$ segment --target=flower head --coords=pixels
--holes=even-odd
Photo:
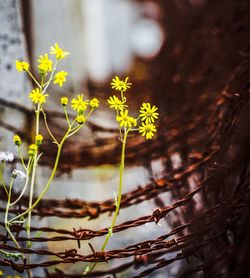
[[[71,102],[71,106],[73,110],[75,110],[79,113],[80,113],[86,110],[87,108],[88,103],[87,99],[85,102],[83,99],[83,95],[78,95],[77,98],[73,98]]]
[[[10,162],[14,160],[14,154],[11,152],[0,152],[0,161],[5,161],[9,162],[8,161]]]
[[[31,156],[35,155],[36,152],[38,148],[36,144],[31,144],[29,147],[28,154]]]
[[[98,107],[99,105],[99,100],[96,98],[92,98],[94,99],[90,100],[90,104],[89,102],[91,108],[93,109]]]
[[[64,51],[59,47],[58,43],[54,43],[56,44],[53,46],[51,46],[50,50],[50,54],[54,54],[56,55],[56,59],[59,60],[60,60],[68,56],[70,53],[66,51]]]
[[[25,179],[26,177],[25,173],[22,172],[22,171],[15,169],[14,169],[11,176],[13,176],[11,177],[15,179],[18,178],[21,180]]]
[[[35,140],[36,145],[41,145],[42,144],[43,136],[41,134],[37,134],[39,135],[36,135]]]
[[[66,76],[68,75],[68,73],[64,71],[59,71],[61,72],[57,72],[54,78],[54,84],[58,84],[61,88],[63,84],[66,80]]]
[[[84,124],[86,122],[86,118],[81,114],[82,115],[78,115],[76,119],[79,124]]]
[[[62,97],[61,100],[61,105],[66,106],[67,106],[68,102],[68,98],[66,97]]]
[[[120,126],[123,127],[131,127],[133,125],[135,126],[137,124],[136,119],[133,119],[135,118],[129,116],[128,114],[128,110],[123,110],[120,112],[120,116],[117,116],[116,119],[119,123]]]
[[[48,54],[46,54],[42,55],[44,56],[40,55],[40,59],[37,61],[41,64],[38,65],[38,67],[42,74],[49,72],[53,71],[52,70],[52,68],[53,62],[48,58]]]
[[[20,136],[18,135],[14,135],[13,138],[13,142],[16,144],[14,145],[20,146],[22,142]]]
[[[46,103],[46,96],[47,98],[48,94],[42,94],[41,90],[39,88],[35,88],[37,89],[34,89],[30,92],[29,97],[30,99],[31,97],[32,102],[36,104],[38,103],[41,104]]]
[[[19,71],[28,71],[29,69],[29,64],[28,63],[24,61],[20,61],[16,60],[16,69]]]
[[[158,119],[159,113],[155,111],[159,110],[158,109],[155,105],[151,107],[151,104],[149,103],[143,103],[140,109],[140,117],[143,119],[141,120],[146,122],[146,124],[150,123],[154,123],[155,119]]]
[[[151,139],[153,138],[155,131],[156,133],[156,128],[154,124],[148,123],[142,123],[142,126],[139,127],[139,132],[143,134],[141,135],[147,139]]]
[[[120,80],[118,76],[115,76],[115,78],[113,78],[111,83],[112,89],[118,90],[119,91],[124,92],[131,87],[132,83],[128,83],[127,80],[128,82],[128,77],[126,77],[126,79],[124,81]]]
[[[114,96],[109,98],[107,101],[110,107],[110,108],[114,108],[116,110],[122,110],[128,106],[126,104],[125,106],[126,99],[122,101],[114,95]]]

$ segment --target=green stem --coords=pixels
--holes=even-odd
[[[34,155],[34,160],[32,170],[31,183],[30,187],[29,204],[29,208],[32,206],[34,189],[35,180],[37,164],[37,150]],[[39,133],[39,123],[41,107],[39,103],[36,112],[35,111],[36,116],[36,128],[35,135],[38,135]],[[31,217],[31,209],[28,214],[27,227],[26,225],[28,239],[29,237],[30,239],[30,235]],[[30,241],[28,241],[28,247],[32,246],[31,245]]]
[[[66,120],[67,121],[68,127],[70,127],[70,123],[68,115],[66,106],[63,106],[64,111]]]
[[[122,143],[121,160],[120,165],[119,178],[118,195],[116,205],[116,209],[110,226],[108,230],[109,230],[108,234],[107,234],[104,242],[101,248],[101,251],[104,251],[108,243],[111,236],[112,236],[112,232],[116,222],[117,216],[118,216],[121,202],[122,195],[123,179],[123,174],[125,163],[125,154],[126,142],[128,134],[130,130],[125,130],[124,135],[124,137]],[[94,263],[94,264],[88,272],[88,273],[92,271],[93,271],[97,263]]]
[[[85,123],[81,124],[78,125],[73,128],[72,128],[77,118],[78,117],[76,117],[70,126],[71,129],[69,134],[67,135],[67,139],[68,138],[78,132],[82,127],[86,122],[91,115],[94,109],[91,109],[86,117],[85,122]]]
[[[5,227],[12,240],[16,246],[16,247],[20,249],[20,247],[14,236],[11,232],[9,228],[8,215],[10,204],[11,199],[12,187],[14,180],[14,178],[12,177],[10,182],[8,194],[8,198],[6,206],[5,217],[4,224],[5,222]],[[22,256],[21,254],[22,258],[23,260],[24,258],[23,254]]]
[[[25,171],[26,170],[27,170],[24,160],[22,154],[20,146],[18,146],[18,153],[21,160],[22,165]]]
[[[48,190],[53,179],[55,175],[58,165],[61,153],[62,148],[70,129],[69,129],[58,146],[58,149],[54,165],[53,169],[47,184],[46,185],[41,193],[37,199],[27,210],[20,214],[10,220],[10,223],[26,215],[34,209],[38,204],[44,196]]]
[[[43,113],[45,126],[49,134],[55,143],[58,145],[58,141],[56,140],[49,127],[47,122],[47,118],[46,114],[42,108],[41,111]]]
[[[8,191],[6,187],[5,182],[3,178],[3,173],[4,165],[4,161],[2,161],[0,167],[0,180],[5,191],[8,197]]]
[[[39,83],[29,70],[27,71],[30,76],[39,88],[41,88],[41,85]]]
[[[57,67],[58,60],[56,60],[56,61],[53,68],[49,79],[45,84],[46,84],[43,89],[42,92],[43,95],[45,93],[53,78],[53,76],[56,70],[56,65]],[[43,83],[42,86],[43,88]]]
[[[10,202],[10,206],[12,206],[18,202],[21,198],[26,190],[27,186],[28,186],[29,178],[29,172],[30,164],[32,163],[32,159],[30,158],[28,162],[27,168],[26,171],[26,179],[24,187],[22,191],[17,199],[11,203]]]

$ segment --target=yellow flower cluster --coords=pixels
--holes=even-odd
[[[116,120],[120,123],[118,124],[122,127],[130,127],[134,126],[134,128],[137,124],[137,120],[134,118],[128,115],[129,110],[121,110],[120,113],[120,115],[116,117]]]
[[[107,100],[108,104],[109,104],[110,108],[115,109],[117,114],[116,119],[120,127],[126,128],[130,130],[136,127],[139,119],[141,120],[141,124],[137,130],[141,133],[141,135],[147,139],[152,139],[156,131],[156,127],[154,124],[155,120],[158,119],[159,113],[157,112],[158,108],[154,105],[152,107],[150,103],[143,103],[140,109],[140,113],[138,119],[134,118],[129,115],[128,105],[126,103],[126,97],[122,94],[128,90],[131,86],[133,84],[128,82],[128,77],[124,78],[126,79],[121,81],[119,77],[115,76],[111,82],[111,87],[116,90],[120,91],[121,97],[119,98],[114,95]]]
[[[95,108],[99,107],[99,103],[98,99],[94,98],[89,101],[90,100],[84,100],[83,94],[78,94],[77,97],[72,99],[71,102],[71,108],[77,112],[76,120],[79,124],[83,124],[86,122],[87,118],[88,117],[84,115],[84,113],[90,106],[90,114]],[[67,106],[69,101],[67,97],[62,97],[61,100],[61,105],[65,107]]]
[[[56,59],[55,63],[50,59],[48,54],[40,55],[38,61],[38,69],[41,76],[41,83],[36,79],[29,70],[29,64],[24,61],[20,61],[16,60],[16,69],[19,71],[26,71],[37,86],[37,88],[35,88],[30,92],[29,97],[33,103],[40,106],[46,103],[46,100],[48,96],[46,93],[47,88],[52,82],[62,87],[65,82],[68,75],[67,71],[60,71],[56,72],[56,68],[58,60],[61,60],[69,55],[69,52],[65,51],[59,47],[58,43],[55,43],[50,49],[50,54],[55,55]],[[68,105],[67,104],[64,100],[64,105]]]
[[[155,119],[158,119],[159,113],[155,111],[159,110],[158,109],[155,105],[151,107],[151,104],[149,103],[143,103],[140,109],[140,113],[139,117],[141,118],[142,124],[139,128],[139,133],[141,133],[143,137],[144,137],[147,139],[152,139],[156,131],[156,127],[153,123],[155,122]]]
[[[132,84],[128,82],[128,76],[123,82],[117,75],[116,77],[112,79],[111,84],[112,88],[121,92],[121,96],[119,99],[118,97],[114,95],[107,100],[109,106],[117,111],[117,114],[116,119],[119,124],[120,127],[129,128],[135,127],[137,124],[137,120],[129,115],[128,106],[126,103],[126,97],[123,96],[123,92],[124,92],[128,89],[129,89]]]

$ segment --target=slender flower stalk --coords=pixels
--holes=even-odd
[[[129,112],[129,108],[127,104],[127,100],[124,94],[131,86],[133,84],[128,82],[128,77],[123,81],[117,76],[112,79],[111,85],[113,89],[120,91],[120,98],[114,95],[107,100],[108,103],[111,109],[114,109],[116,113],[116,120],[119,126],[119,139],[122,143],[121,158],[120,162],[118,191],[115,195],[115,207],[116,207],[108,232],[104,241],[101,247],[101,251],[104,251],[112,235],[116,222],[119,212],[121,203],[123,186],[123,176],[125,164],[125,155],[127,139],[129,133],[133,131],[138,131],[147,139],[152,139],[156,131],[156,127],[153,123],[158,117],[158,112],[155,112],[159,109],[155,106],[151,107],[151,103],[143,103],[140,109],[140,115],[136,118],[130,116]],[[90,267],[88,266],[83,269],[83,275],[87,274],[94,270],[94,269],[97,264],[97,262]],[[141,126],[137,129],[138,121],[141,120]]]
[[[5,161],[1,161],[0,166],[0,181],[8,197],[8,192],[3,176],[4,162]]]
[[[30,238],[30,231],[32,211],[38,204],[47,192],[55,176],[58,167],[63,146],[67,138],[73,135],[79,131],[88,119],[92,113],[99,105],[99,101],[95,98],[89,101],[83,99],[83,94],[78,95],[78,98],[71,100],[71,108],[77,112],[75,118],[71,123],[67,111],[68,98],[64,97],[60,99],[63,107],[68,127],[61,141],[56,140],[48,124],[45,111],[43,106],[45,105],[48,97],[47,90],[51,83],[58,84],[61,88],[64,84],[68,73],[64,71],[57,72],[57,66],[58,62],[68,56],[69,52],[65,51],[56,43],[50,50],[50,54],[55,55],[55,63],[50,59],[48,54],[40,55],[38,68],[41,79],[40,83],[29,70],[30,66],[26,61],[16,61],[16,67],[18,71],[27,73],[37,86],[30,92],[29,97],[34,104],[35,116],[35,142],[29,146],[28,154],[29,158],[27,166],[25,163],[21,148],[22,140],[18,135],[14,135],[13,140],[18,149],[18,153],[23,167],[25,171],[25,174],[18,170],[13,171],[12,178],[9,189],[7,188],[3,179],[3,171],[5,161],[12,161],[15,156],[11,153],[0,152],[0,180],[8,198],[5,216],[5,226],[7,231],[15,245],[19,248],[19,244],[10,230],[11,225],[19,223],[23,224],[27,219],[26,229],[28,239]],[[44,137],[40,134],[40,117],[42,113],[44,121],[48,133],[57,147],[57,153],[51,174],[45,186],[34,203],[33,199],[38,161],[42,154],[39,149]],[[18,214],[9,220],[9,208],[15,205],[20,201],[28,187],[30,182],[29,198],[29,202],[26,210],[22,213]],[[25,178],[24,187],[16,200],[11,203],[11,193],[13,181],[19,176]],[[5,256],[11,256],[16,259],[20,257],[18,254],[5,252]],[[28,278],[32,278],[32,270],[27,270]],[[30,257],[27,255],[28,262],[30,263]],[[28,240],[28,247],[32,245]],[[20,255],[24,259],[24,255]]]
[[[60,157],[62,149],[64,143],[67,138],[68,134],[70,133],[72,125],[67,131],[59,144],[58,144],[57,148],[57,153],[54,165],[49,179],[46,185],[43,190],[40,194],[36,201],[25,211],[22,213],[11,219],[9,222],[12,223],[22,217],[23,217],[31,212],[38,204],[47,192],[54,177],[56,173],[56,171],[58,167]]]
[[[32,163],[33,159],[31,157],[28,162],[28,164],[26,170],[26,179],[25,184],[22,191],[16,200],[11,203],[10,202],[10,206],[12,206],[16,204],[21,199],[27,188],[29,182],[30,172],[30,166]]]
[[[8,197],[6,207],[5,213],[5,217],[4,221],[6,230],[10,236],[13,242],[16,246],[17,248],[21,248],[20,247],[17,241],[14,236],[10,230],[9,226],[10,226],[9,222],[8,221],[8,214],[10,206],[11,199],[12,187],[15,179],[16,178],[12,177],[10,183],[8,193]],[[22,259],[24,259],[24,257],[25,256],[21,255]]]

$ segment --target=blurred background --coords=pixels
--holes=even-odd
[[[64,148],[57,176],[46,196],[47,199],[68,200],[84,199],[89,202],[99,202],[114,198],[114,194],[118,181],[118,168],[120,148],[114,115],[107,107],[106,99],[111,95],[110,81],[116,74],[122,78],[128,76],[133,85],[126,95],[133,114],[136,114],[142,102],[149,101],[159,107],[160,118],[157,124],[159,132],[154,141],[146,142],[139,136],[131,137],[128,142],[124,187],[124,194],[153,182],[169,178],[185,170],[187,166],[204,158],[213,148],[216,137],[212,131],[211,126],[216,125],[215,115],[211,112],[220,94],[229,89],[229,84],[238,73],[249,52],[249,41],[246,37],[246,33],[249,28],[248,1],[174,0],[170,1],[130,0],[0,0],[0,151],[12,151],[17,155],[12,142],[13,133],[19,133],[27,145],[31,142],[34,126],[31,102],[27,99],[27,95],[34,86],[23,73],[16,72],[15,59],[29,61],[36,76],[38,56],[49,52],[49,48],[56,42],[65,50],[70,51],[70,56],[60,63],[60,70],[67,70],[69,75],[63,89],[53,85],[49,88],[50,102],[46,103],[49,124],[56,136],[60,137],[62,130],[66,127],[59,101],[62,96],[72,97],[79,93],[84,93],[86,97],[97,97],[101,103],[100,107],[80,133],[70,139]],[[158,224],[151,223],[114,234],[107,248],[123,248],[128,245],[144,240],[156,238],[189,218],[190,209],[185,213],[180,209]],[[185,178],[184,187],[176,192],[163,192],[160,197],[151,198],[134,206],[125,207],[120,213],[118,223],[151,214],[156,208],[166,206],[199,185],[206,172],[205,167],[200,172],[194,171]],[[71,230],[79,227],[97,230],[109,226],[111,219],[110,215],[106,213],[93,220],[70,217],[62,218],[51,215],[45,219],[34,215],[34,225],[46,226]],[[36,193],[41,191],[50,173],[56,151],[44,128],[43,154],[36,187]],[[177,261],[167,268],[159,269],[147,277],[175,277],[182,272],[181,267],[186,270],[186,263]],[[36,247],[45,246],[54,251],[76,248],[76,241],[39,243]],[[62,265],[61,269],[70,273],[80,273],[84,264],[79,263],[72,265]],[[197,196],[192,209],[192,216],[203,208],[201,196]],[[105,269],[119,265],[119,261],[114,260],[107,264],[99,264],[96,269]],[[103,236],[90,240],[97,250],[103,241]],[[92,253],[85,241],[81,244],[81,254]],[[118,277],[132,277],[138,270],[130,269]],[[20,166],[17,161],[9,166],[9,170]],[[176,251],[165,255],[167,259],[175,257]],[[40,276],[44,273],[42,269],[36,269],[35,273]],[[240,88],[233,84],[230,91],[235,92]],[[156,187],[163,187],[159,182]],[[40,260],[37,256],[32,260]]]

